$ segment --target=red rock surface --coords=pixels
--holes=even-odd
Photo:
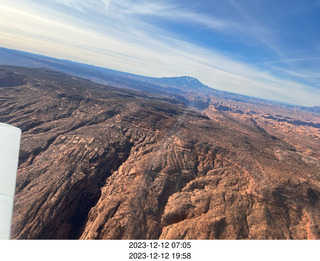
[[[0,120],[22,128],[23,132],[16,194],[12,233],[13,238],[39,238],[122,239],[294,239],[319,238],[319,200],[320,192],[319,159],[296,150],[295,146],[267,132],[259,126],[230,116],[226,113],[207,114],[209,118],[168,98],[95,84],[85,80],[42,69],[27,69],[15,67],[1,67],[1,77],[18,77],[16,84],[1,87]]]

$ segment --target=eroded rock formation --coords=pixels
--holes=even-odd
[[[269,134],[260,127],[228,118],[221,118],[216,121],[171,99],[158,96],[100,85],[74,77],[43,69],[29,69],[14,67],[1,67],[1,77],[16,76],[20,83],[1,87],[0,120],[19,127],[23,130],[20,162],[17,183],[12,233],[13,238],[29,238],[132,239],[259,239],[319,238],[320,161],[316,158],[297,152],[293,146]]]

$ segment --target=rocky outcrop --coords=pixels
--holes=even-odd
[[[30,69],[14,67],[1,67],[1,76],[13,72],[27,80],[22,85],[1,87],[0,120],[19,127],[23,130],[12,231],[13,238],[37,238],[124,239],[290,239],[319,238],[319,201],[320,193],[319,160],[297,152],[291,145],[270,135],[257,126],[235,121],[222,115],[217,122],[171,99],[148,94],[105,86],[44,69]]]

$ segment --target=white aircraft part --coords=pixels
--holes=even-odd
[[[19,152],[20,147],[21,131],[20,129],[6,124],[0,123],[0,239],[10,239],[11,226],[12,220],[13,207],[17,173]]]

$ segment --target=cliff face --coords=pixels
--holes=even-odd
[[[13,84],[1,87],[0,120],[19,127],[23,130],[15,203],[12,233],[13,238],[139,239],[224,239],[319,238],[319,204],[320,190],[319,159],[298,152],[291,145],[269,134],[257,126],[225,118],[215,121],[171,99],[158,96],[105,86],[44,69],[29,69],[14,67],[1,67],[1,78],[13,77],[19,79]]]

